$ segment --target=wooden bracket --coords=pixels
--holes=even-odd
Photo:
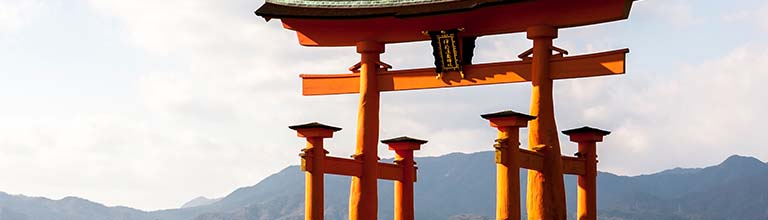
[[[507,158],[503,156],[502,155],[504,151],[509,151],[519,149],[520,144],[521,143],[517,142],[516,146],[511,146],[514,145],[510,143],[510,139],[508,138],[502,138],[494,140],[496,143],[494,144],[495,152],[495,160],[497,164],[507,164]]]
[[[549,48],[557,53],[551,56],[562,58],[564,55],[568,55],[569,52],[568,51],[558,47],[553,46]],[[528,60],[532,59],[533,52],[533,48],[531,48],[518,55],[518,59],[519,58],[523,60]]]
[[[564,174],[579,175],[584,175],[586,172],[585,159],[583,158],[574,157],[566,156],[562,156],[563,170]]]
[[[381,61],[376,61],[377,65],[379,65],[379,68],[384,70],[388,70],[392,68],[392,66],[388,64]],[[359,72],[359,70],[361,67],[361,62],[359,62],[348,68],[351,72]]]

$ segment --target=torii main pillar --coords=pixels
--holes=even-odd
[[[544,157],[544,163],[548,165],[541,171],[533,170],[528,171],[527,207],[528,219],[533,220],[566,220],[567,214],[563,176],[561,153],[554,113],[553,90],[553,81],[550,75],[550,59],[552,55],[553,39],[557,37],[557,29],[549,26],[536,26],[527,29],[527,37],[533,40],[533,54],[531,74],[532,83],[531,104],[530,115],[537,117],[530,122],[529,139],[529,147],[531,151],[542,153]]]
[[[356,43],[357,52],[361,54],[360,71],[360,90],[358,110],[357,136],[354,160],[362,160],[362,176],[353,176],[350,188],[349,219],[376,219],[378,207],[377,186],[377,165],[379,160],[377,150],[379,138],[379,124],[380,92],[378,88],[378,79],[377,75],[379,68],[380,54],[384,52],[384,44],[370,41]]]

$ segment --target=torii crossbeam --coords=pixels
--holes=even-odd
[[[410,69],[390,71],[386,69],[379,71],[377,77],[379,92],[394,91],[483,85],[522,82],[531,82],[531,60],[514,61],[469,65],[465,66],[464,71],[467,77],[463,79],[457,74],[448,75],[440,80],[435,80],[435,68]],[[629,52],[629,48],[612,51],[576,56],[552,58],[551,64],[551,79],[565,79],[613,75],[625,73],[625,55]],[[303,95],[324,95],[358,93],[360,88],[360,73],[342,74],[302,74]]]

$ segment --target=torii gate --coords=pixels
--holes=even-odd
[[[574,141],[580,143],[577,157],[562,156],[555,122],[552,89],[552,80],[624,74],[626,49],[576,56],[566,56],[567,52],[553,46],[552,40],[558,37],[558,29],[621,20],[628,17],[633,0],[397,0],[269,0],[255,12],[267,20],[279,18],[286,29],[296,31],[300,45],[308,46],[355,46],[362,60],[349,69],[352,73],[315,75],[301,74],[304,95],[360,94],[358,116],[356,152],[352,160],[325,156],[326,152],[322,147],[322,138],[329,138],[338,128],[317,123],[290,126],[309,142],[302,155],[302,167],[307,173],[305,219],[323,219],[322,178],[324,173],[352,176],[349,210],[349,220],[377,220],[377,179],[396,180],[395,219],[413,220],[413,182],[416,178],[412,152],[427,141],[404,137],[383,141],[397,152],[397,164],[379,163],[378,153],[380,92],[494,84],[520,82],[532,82],[532,91],[530,115],[508,111],[484,115],[499,132],[497,143],[497,219],[520,219],[518,167],[529,169],[528,182],[527,211],[529,220],[565,220],[567,215],[563,174],[579,174],[578,219],[596,219],[596,196],[595,192],[596,158],[595,144],[610,132],[587,127],[564,131]],[[521,54],[519,61],[479,64],[462,63],[461,74],[434,68],[395,70],[380,60],[380,54],[385,51],[385,44],[428,40],[432,37],[423,34],[446,30],[461,30],[461,37],[475,37],[497,34],[523,32],[533,41],[533,48]],[[528,150],[510,148],[518,146],[519,128],[530,124]],[[454,53],[472,53],[470,49]],[[436,71],[441,73],[439,79],[434,78]]]

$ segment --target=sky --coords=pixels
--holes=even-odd
[[[311,48],[299,46],[294,32],[283,29],[278,19],[267,22],[252,13],[264,2],[256,0],[211,1],[207,0],[0,0],[0,192],[57,199],[73,195],[111,206],[127,206],[147,210],[175,208],[198,196],[223,197],[238,187],[250,186],[287,166],[300,163],[298,155],[305,142],[286,126],[315,120],[344,128],[325,144],[332,155],[344,157],[353,153],[358,96],[350,95],[301,97],[299,73],[343,73],[360,58],[353,47]],[[734,153],[768,160],[764,125],[768,124],[768,88],[760,83],[768,81],[768,70],[761,67],[768,62],[768,4],[762,0],[719,1],[713,0],[642,0],[634,3],[629,20],[562,30],[554,45],[576,54],[630,48],[626,75],[556,81],[555,86],[556,115],[559,130],[587,125],[613,131],[599,147],[600,170],[625,175],[648,174],[675,167],[699,167],[715,165]],[[415,156],[436,156],[454,152],[491,151],[496,132],[478,115],[503,110],[528,112],[530,93],[530,83],[382,93],[381,138],[405,135],[430,140]],[[475,62],[516,61],[516,55],[532,46],[522,33],[479,37]],[[426,42],[388,45],[381,59],[399,69],[431,66],[431,49]],[[570,155],[576,151],[576,146],[561,135],[562,154]],[[392,152],[380,145],[380,157],[392,157]]]

